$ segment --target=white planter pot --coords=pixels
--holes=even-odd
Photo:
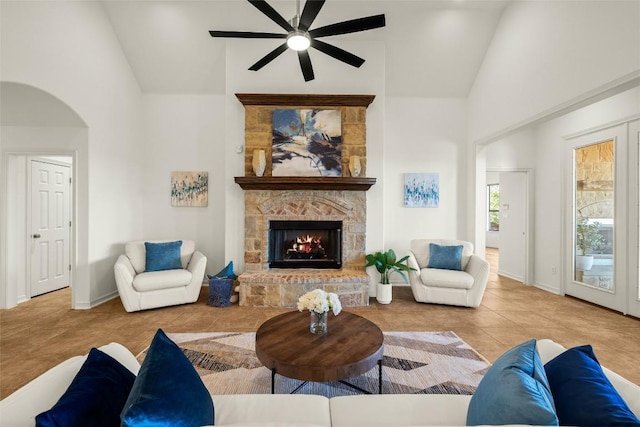
[[[376,291],[376,299],[378,303],[383,304],[387,304],[391,303],[392,299],[392,284],[386,284],[378,283]]]
[[[576,258],[576,269],[578,270],[587,271],[591,269],[593,265],[594,259],[594,257],[590,255],[577,255]]]

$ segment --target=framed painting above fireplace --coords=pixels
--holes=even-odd
[[[299,109],[273,109],[272,143],[272,176],[342,176],[342,147],[341,110]]]

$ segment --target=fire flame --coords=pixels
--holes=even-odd
[[[308,253],[319,248],[322,248],[321,242],[321,238],[316,236],[307,235],[305,236],[297,237],[296,242],[292,248],[298,252],[304,253]]]

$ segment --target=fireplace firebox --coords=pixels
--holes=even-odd
[[[342,262],[342,221],[313,221],[295,220],[293,221],[270,221],[268,237],[269,257],[269,268],[311,268],[340,269]]]

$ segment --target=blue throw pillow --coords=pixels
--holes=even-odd
[[[536,340],[531,340],[513,348],[502,355],[489,369],[481,381],[469,404],[467,419],[467,425],[498,425],[513,424],[536,425],[558,425],[558,419],[555,413],[553,398],[546,377],[544,368],[536,348]]]
[[[211,396],[197,373],[190,362],[179,347],[159,328],[154,337],[143,362],[128,399],[121,414],[122,427],[145,426],[187,427],[191,426],[214,425],[214,408]]]
[[[126,402],[135,380],[135,375],[111,356],[93,347],[89,353],[87,358],[65,392],[51,409],[36,416],[36,427],[54,427],[65,426],[69,427],[82,426],[112,427],[120,425],[120,414]]]
[[[234,279],[234,281],[237,277],[238,276],[234,274],[233,268],[234,269],[233,261],[230,261],[223,269],[213,276],[209,276],[211,279],[211,277],[218,278],[227,278]]]
[[[636,417],[605,375],[590,345],[586,345],[567,350],[546,364],[545,368],[554,399],[559,420],[562,425],[597,426],[640,426],[640,420]]]
[[[462,245],[452,246],[443,246],[432,243],[430,243],[430,254],[428,268],[432,268],[454,270],[462,271],[462,253],[463,247]]]
[[[155,243],[145,242],[146,258],[145,271],[149,272],[154,271],[158,271],[174,269],[181,269],[182,267],[180,256],[182,241],[171,242]]]

